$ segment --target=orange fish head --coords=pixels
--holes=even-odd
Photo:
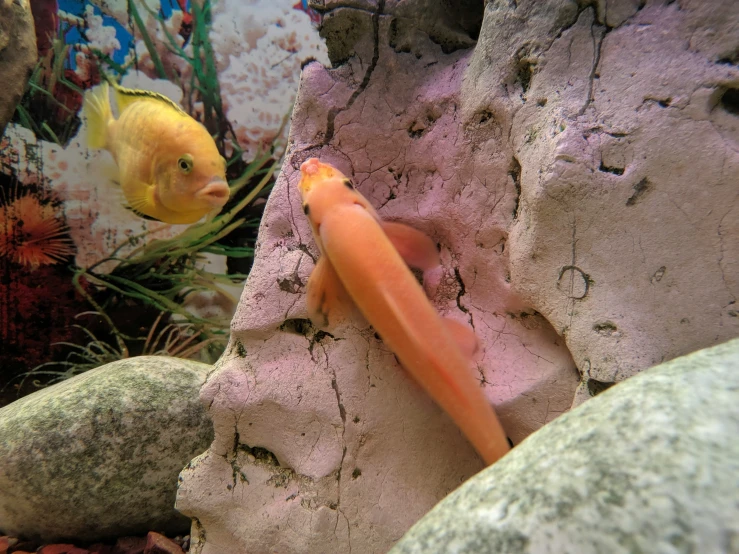
[[[301,178],[298,186],[304,199],[314,188],[318,184],[325,184],[327,181],[348,179],[339,170],[328,164],[320,162],[317,158],[310,158],[302,163],[300,168],[301,174]]]
[[[222,208],[229,199],[230,189],[226,180],[226,162],[217,149],[211,137],[207,136],[203,144],[193,141],[167,156],[162,162],[163,179],[158,179],[159,188],[157,192],[160,201],[168,209],[177,212],[209,211]]]
[[[298,185],[303,201],[303,209],[314,227],[319,225],[325,213],[333,207],[342,204],[358,204],[375,213],[367,201],[354,187],[353,182],[339,170],[328,164],[321,162],[316,158],[310,158],[301,164],[301,178]]]

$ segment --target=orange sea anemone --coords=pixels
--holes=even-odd
[[[27,194],[0,206],[0,256],[9,258],[16,263],[36,269],[38,266],[58,263],[74,253],[73,243],[67,234],[67,229],[51,204],[43,204],[36,196]]]

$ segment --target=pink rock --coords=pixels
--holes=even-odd
[[[280,552],[384,552],[440,499],[484,466],[461,432],[406,373],[370,327],[360,321],[352,321],[328,335],[306,325],[305,286],[317,253],[296,187],[300,162],[313,155],[348,174],[385,219],[407,223],[425,232],[441,245],[442,267],[424,277],[431,300],[442,314],[474,327],[483,345],[480,360],[470,369],[477,375],[514,443],[569,408],[579,377],[563,341],[545,320],[518,297],[508,280],[507,231],[513,220],[516,193],[509,151],[501,151],[499,142],[459,123],[460,92],[471,50],[445,54],[429,40],[420,44],[421,59],[389,48],[390,19],[380,19],[379,59],[370,84],[349,108],[345,108],[373,57],[371,14],[359,13],[369,32],[356,46],[358,57],[332,71],[315,62],[305,67],[293,118],[291,142],[279,181],[270,197],[261,228],[256,260],[232,324],[232,344],[200,394],[214,421],[216,437],[212,447],[183,473],[176,508],[198,520],[191,532],[195,546],[204,532],[213,552],[259,551],[266,544]],[[330,143],[323,147],[317,133],[325,133],[328,114],[335,113]],[[471,138],[476,146],[470,159]]]
[[[739,74],[737,66],[719,62],[727,57],[724,44],[737,42],[736,14],[719,2],[691,3],[684,10],[654,3],[639,11],[633,2],[607,2],[606,18],[615,28],[606,33],[592,8],[584,10],[558,40],[549,42],[545,63],[538,65],[525,98],[513,117],[510,138],[522,167],[518,223],[511,228],[511,278],[526,302],[547,318],[565,340],[584,378],[576,404],[604,386],[622,380],[657,363],[727,340],[739,334],[739,196],[739,161],[736,107],[731,103]],[[470,98],[480,98],[482,87],[501,68],[490,64],[476,86],[467,87]],[[471,108],[485,107],[481,98],[471,103]]]
[[[154,532],[148,532],[146,546],[143,554],[183,554],[182,548],[176,543],[161,534]]]

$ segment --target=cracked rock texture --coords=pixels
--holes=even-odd
[[[0,89],[0,136],[2,136],[6,125],[10,120],[24,92],[29,77],[37,61],[36,41],[34,24],[29,0],[0,0],[0,74],[2,78],[3,85]]]
[[[0,534],[52,542],[68,539],[91,541],[119,536],[145,534],[152,529],[175,534],[187,530],[189,521],[174,510],[178,474],[193,456],[207,448],[213,436],[212,425],[198,397],[198,392],[212,366],[193,361],[157,356],[143,356],[110,363],[24,397],[0,409]]]
[[[386,219],[407,223],[427,233],[440,245],[442,268],[424,274],[424,287],[441,314],[472,325],[483,345],[473,368],[514,443],[611,383],[650,364],[737,334],[735,297],[739,228],[727,210],[737,209],[736,87],[736,16],[720,2],[702,3],[518,1],[468,2],[323,0],[323,29],[333,69],[312,62],[304,67],[284,167],[264,213],[255,262],[233,321],[231,344],[200,393],[216,427],[214,444],[183,472],[176,507],[193,518],[194,554],[246,552],[386,552],[415,521],[483,465],[461,433],[405,373],[370,327],[358,320],[325,334],[306,321],[305,286],[317,255],[296,187],[300,163],[313,155],[340,168]]]
[[[514,70],[528,78],[520,89],[526,101],[509,99],[517,108],[502,103],[501,112],[513,111],[510,141],[521,167],[521,194],[516,222],[510,227],[511,279],[524,301],[546,317],[566,342],[583,376],[583,399],[592,389],[625,379],[651,365],[739,335],[739,99],[739,11],[733,1],[712,1],[650,2],[609,2],[579,10],[570,2],[519,3],[519,10],[488,3],[485,28],[470,65],[471,78],[465,82],[464,98],[475,98],[479,107],[500,101],[489,84]],[[528,34],[525,49],[501,48],[506,20],[521,17],[525,21],[517,35]],[[512,68],[511,55],[521,60]]]
[[[739,553],[739,440],[739,411],[736,406],[739,389],[739,338],[662,364],[613,388],[553,422],[530,437],[497,464],[475,476],[438,505],[409,531],[390,554],[475,553],[539,554],[561,552],[627,554],[638,552],[664,552]]]

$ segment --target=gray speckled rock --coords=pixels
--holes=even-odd
[[[212,366],[175,358],[146,356],[111,363],[37,392],[0,409],[0,533],[50,541],[71,538],[90,540],[116,535],[142,533],[150,530],[178,532],[188,529],[189,521],[174,510],[178,474],[190,459],[207,448],[212,438],[212,426],[197,395]]]
[[[0,89],[0,137],[3,133],[6,125],[11,118],[23,94],[29,77],[37,61],[36,39],[33,18],[29,0],[4,1],[0,0],[0,75],[2,75],[3,85]]]
[[[739,338],[654,367],[614,387],[533,434],[497,464],[475,476],[440,503],[405,535],[390,554],[431,553],[608,553],[739,553]]]

